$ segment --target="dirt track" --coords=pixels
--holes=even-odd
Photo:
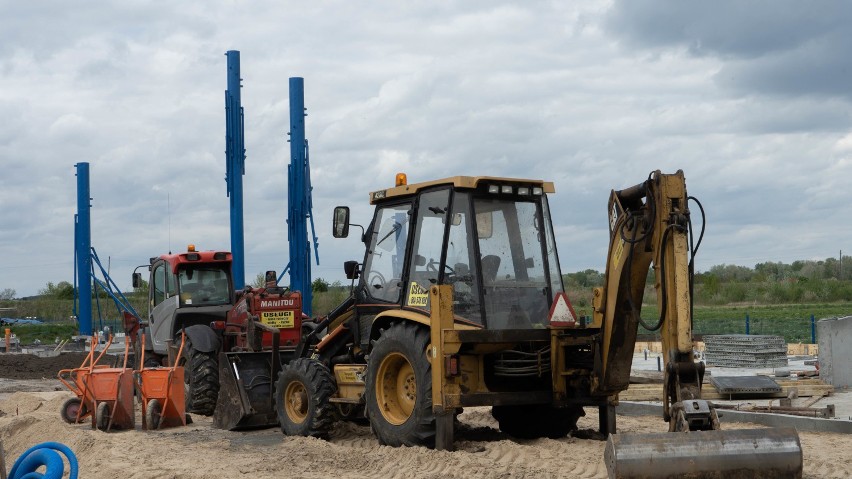
[[[69,392],[24,393],[17,392],[0,401],[0,433],[9,463],[28,447],[49,440],[65,443],[77,454],[81,467],[81,477],[100,479],[119,477],[127,479],[209,479],[227,477],[275,478],[282,476],[304,478],[352,478],[377,477],[400,478],[527,478],[560,477],[605,478],[606,472],[602,458],[605,443],[597,440],[572,438],[517,441],[499,432],[487,408],[470,408],[460,418],[463,428],[456,434],[456,452],[435,451],[422,448],[394,448],[378,445],[367,427],[342,422],[337,426],[330,441],[307,438],[285,437],[276,429],[247,432],[230,432],[213,429],[209,418],[197,418],[192,426],[155,432],[132,431],[105,433],[91,429],[88,425],[68,425],[61,421],[58,411]],[[806,478],[847,478],[852,470],[852,436],[823,433],[802,433]],[[644,432],[661,431],[664,425],[658,417],[618,417],[620,432]],[[597,415],[591,410],[580,422],[580,428],[593,428],[597,423]]]
[[[59,370],[79,367],[89,354],[80,352],[82,353],[63,353],[59,356],[47,358],[42,358],[29,354],[0,354],[0,378],[17,379],[28,379],[55,378]]]

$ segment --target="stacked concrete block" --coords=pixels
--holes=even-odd
[[[819,348],[819,355],[820,377],[823,381],[836,387],[849,387],[852,383],[852,333],[852,316],[838,318],[823,319],[817,322],[817,332]]]
[[[708,366],[735,368],[771,368],[787,366],[787,346],[783,337],[767,335],[714,335],[703,337],[705,345],[705,359]]]

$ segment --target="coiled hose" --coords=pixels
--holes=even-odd
[[[14,464],[7,479],[61,479],[64,473],[64,463],[60,451],[67,458],[70,468],[70,474],[69,479],[77,479],[78,473],[78,463],[75,454],[66,445],[55,442],[45,442],[32,447],[23,453]],[[45,473],[36,472],[38,468],[45,466]]]

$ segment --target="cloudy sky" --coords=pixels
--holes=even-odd
[[[606,204],[609,191],[641,182],[651,170],[685,170],[690,195],[700,198],[707,213],[707,233],[696,263],[701,271],[720,263],[752,266],[758,262],[824,258],[852,250],[852,187],[852,28],[852,7],[848,2],[750,1],[384,1],[122,2],[0,1],[0,226],[0,289],[13,288],[20,297],[37,293],[48,282],[73,281],[73,220],[76,209],[75,163],[90,162],[93,245],[121,287],[129,289],[131,270],[152,256],[193,243],[202,249],[229,249],[228,199],[225,194],[224,97],[227,50],[241,50],[247,157],[245,179],[246,278],[268,269],[282,270],[289,258],[285,223],[289,76],[304,76],[320,260],[313,276],[342,280],[342,261],[362,258],[364,248],[354,237],[337,241],[330,236],[331,209],[338,204],[351,205],[355,222],[368,222],[367,192],[389,186],[399,170],[413,182],[455,175],[496,175],[550,179],[557,183],[553,206],[563,272],[604,267],[607,242]]]

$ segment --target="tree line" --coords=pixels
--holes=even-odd
[[[696,272],[694,278],[694,300],[697,305],[718,305],[742,303],[765,304],[816,303],[852,301],[852,256],[843,256],[839,258],[827,258],[823,260],[799,260],[791,263],[775,262],[758,263],[752,268],[744,266],[723,264],[714,266],[704,272]],[[582,306],[591,302],[591,288],[604,285],[604,273],[591,269],[562,275],[567,292],[574,292]],[[653,302],[655,297],[653,293],[654,274],[652,268],[648,274],[645,302]]]
[[[852,256],[821,260],[801,260],[790,263],[776,262],[757,263],[754,267],[724,264],[716,265],[703,272],[696,272],[694,280],[694,297],[696,305],[760,304],[825,303],[852,301]],[[40,317],[48,319],[69,319],[73,309],[74,289],[71,283],[63,281],[58,283],[48,282],[38,295],[26,300],[16,299],[15,289],[10,288],[0,289],[0,308],[15,308],[16,312],[4,315],[19,317]],[[594,269],[588,269],[563,275],[563,283],[573,304],[578,307],[591,306],[592,288],[603,285],[604,273]],[[311,283],[314,294],[313,311],[315,315],[325,314],[346,298],[350,285],[335,281],[330,283],[322,278],[317,278]],[[146,315],[147,301],[147,283],[142,285],[126,295],[139,314]],[[645,298],[646,303],[655,303],[653,268],[648,275]],[[96,287],[96,298],[104,309],[115,309],[105,293]],[[251,284],[257,287],[264,285],[265,274],[259,273]]]

